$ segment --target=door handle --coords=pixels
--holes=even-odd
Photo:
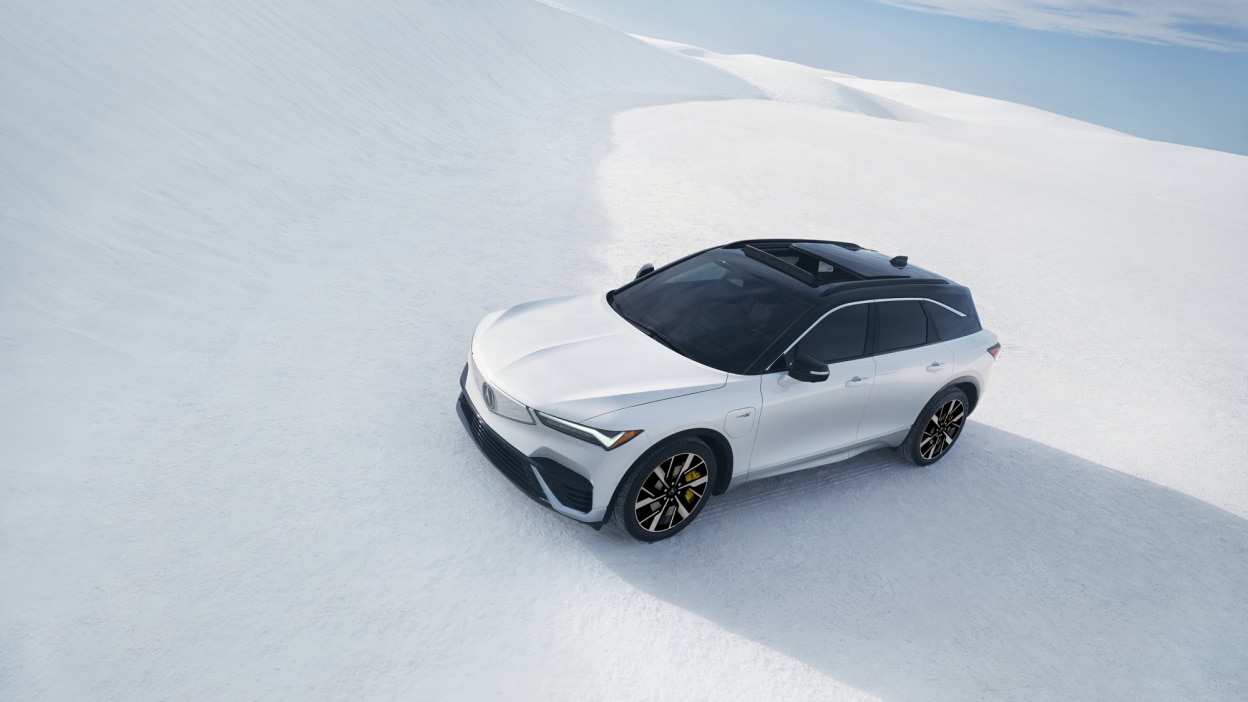
[[[845,383],[846,387],[850,387],[858,385],[869,380],[871,377],[863,377],[855,376]]]
[[[947,364],[935,361],[925,368],[927,371],[932,373],[937,372]]]

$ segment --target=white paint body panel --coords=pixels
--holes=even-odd
[[[574,422],[582,422],[609,411],[724,386],[728,374],[697,363],[651,339],[612,310],[601,293],[529,302],[486,317],[475,333],[472,356],[483,374],[498,387],[526,405]]]
[[[524,456],[554,460],[588,478],[594,487],[592,510],[584,515],[554,503],[556,511],[584,522],[601,522],[620,482],[645,451],[667,438],[683,432],[717,433],[730,446],[734,484],[834,462],[871,449],[899,445],[929,398],[952,381],[970,381],[981,394],[994,359],[985,351],[997,338],[986,330],[963,338],[885,355],[832,364],[828,382],[803,384],[782,372],[748,376],[713,369],[682,356],[638,330],[612,310],[602,294],[530,302],[485,316],[474,334],[464,391],[484,422]],[[610,451],[540,424],[525,424],[489,412],[481,392],[485,381],[533,409],[607,432],[642,430],[638,437]],[[934,361],[944,364],[938,373],[924,369]]]
[[[859,423],[871,395],[875,364],[873,358],[863,358],[829,365],[829,380],[821,383],[799,382],[784,372],[764,374],[760,379],[763,407],[750,477],[755,479],[822,462],[830,455],[856,443]],[[855,383],[854,378],[865,379]]]
[[[910,428],[920,411],[933,395],[953,379],[953,353],[947,342],[922,346],[874,356],[875,375],[866,409],[862,415],[857,440],[865,441],[891,435]],[[932,369],[932,364],[940,364],[938,368]]]

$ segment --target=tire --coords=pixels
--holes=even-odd
[[[948,388],[934,396],[920,413],[906,438],[897,450],[902,457],[918,466],[930,465],[944,457],[953,446],[963,431],[970,406],[966,394],[957,388]]]
[[[687,527],[705,506],[715,481],[717,466],[713,451],[702,441],[693,437],[663,442],[643,455],[628,472],[616,494],[611,512],[629,534],[638,540],[651,542],[669,538]],[[680,480],[679,485],[673,484],[672,480]]]

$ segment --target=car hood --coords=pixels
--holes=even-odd
[[[486,317],[476,329],[472,346],[473,361],[486,381],[531,407],[577,423],[618,409],[723,387],[728,373],[702,365],[676,352],[643,333],[611,309],[603,295],[585,295],[526,303]]]

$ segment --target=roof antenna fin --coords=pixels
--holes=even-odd
[[[899,269],[904,268],[907,264],[908,260],[908,256],[897,256],[888,261],[891,265]]]

